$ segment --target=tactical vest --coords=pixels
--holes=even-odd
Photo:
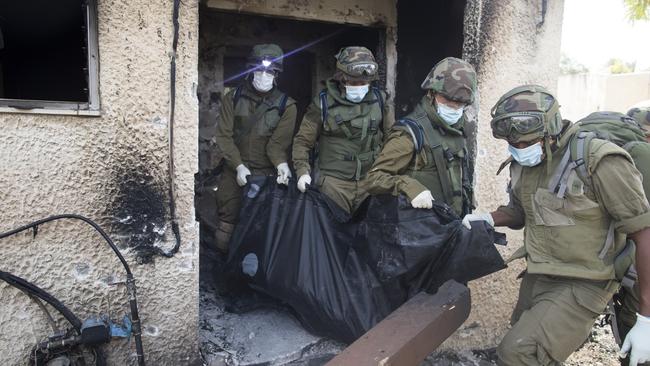
[[[295,101],[282,92],[275,88],[263,97],[255,93],[246,86],[238,86],[233,93],[233,139],[240,152],[242,160],[253,168],[257,169],[272,168],[273,166],[266,153],[266,145],[278,124],[287,106],[295,103]]]
[[[523,167],[515,162],[510,165],[511,180],[509,188],[514,196],[518,198],[525,213],[524,245],[529,272],[596,280],[609,280],[615,278],[614,258],[625,249],[626,235],[615,231],[610,216],[597,200],[591,186],[582,181],[575,166],[568,169],[571,152],[570,145],[572,134],[567,134],[558,143],[558,149],[553,154],[549,170],[545,163],[534,167]],[[588,169],[596,166],[601,159],[609,155],[621,155],[632,161],[625,151],[612,143],[594,138],[589,143],[590,156]]]
[[[415,179],[431,191],[435,199],[440,199],[448,205],[459,215],[467,214],[471,209],[471,183],[466,171],[468,167],[466,141],[463,135],[451,135],[443,129],[435,126],[429,119],[424,109],[418,103],[412,113],[397,122],[393,128],[406,131],[412,136],[415,148],[413,159],[405,174]]]
[[[380,151],[382,139],[383,107],[384,96],[381,91],[373,87],[360,103],[343,104],[330,95],[327,89],[323,90],[319,96],[323,127],[319,141],[319,168],[322,174],[346,180],[359,180],[363,179]]]

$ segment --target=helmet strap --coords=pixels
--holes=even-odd
[[[551,174],[552,155],[551,146],[551,139],[547,132],[546,134],[545,132],[544,139],[544,140],[546,159],[547,174]]]

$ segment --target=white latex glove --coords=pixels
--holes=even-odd
[[[473,214],[466,214],[462,220],[462,223],[466,228],[471,229],[470,221],[485,221],[490,224],[490,226],[494,227],[494,221],[492,215],[489,213],[477,213]]]
[[[626,337],[619,353],[619,357],[625,358],[631,350],[629,366],[637,366],[637,364],[650,361],[650,317],[643,316],[637,313],[637,319],[635,324]]]
[[[431,209],[432,207],[432,203],[434,199],[430,191],[429,190],[425,190],[418,194],[411,202],[412,207],[416,208]]]
[[[297,183],[297,186],[300,191],[304,193],[306,190],[306,186],[311,184],[312,181],[310,176],[309,174],[305,174],[301,176],[300,177]]]
[[[245,186],[247,182],[247,176],[250,176],[251,174],[250,170],[245,166],[241,163],[240,165],[236,167],[237,177],[236,179],[239,186]]]
[[[276,180],[278,184],[281,184],[288,185],[289,179],[292,175],[289,167],[287,163],[283,162],[284,163],[280,163],[277,167],[277,176],[278,174],[277,180]]]

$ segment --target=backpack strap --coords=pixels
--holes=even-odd
[[[327,93],[327,89],[323,89],[319,94],[321,112],[321,116],[323,124],[324,125],[326,124],[328,115],[328,108]]]
[[[289,98],[287,94],[285,93],[283,93],[280,103],[278,107],[278,112],[281,117],[284,113],[286,109],[288,98]]]
[[[407,118],[399,119],[395,126],[396,127],[408,131],[412,137],[415,149],[414,150],[414,154],[418,153],[422,150],[424,142],[424,133],[422,127],[415,121]]]

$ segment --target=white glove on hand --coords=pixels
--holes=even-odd
[[[431,209],[432,207],[432,203],[434,199],[430,191],[429,190],[425,190],[418,194],[411,202],[412,207],[416,208]]]
[[[247,182],[247,176],[250,176],[251,174],[250,170],[245,166],[241,163],[240,165],[236,167],[237,177],[236,179],[239,186],[245,186]]]
[[[635,324],[626,337],[619,353],[619,357],[625,358],[631,350],[629,366],[636,366],[638,364],[650,361],[650,317],[643,316],[637,313],[637,319]]]
[[[304,193],[306,190],[306,186],[311,184],[312,181],[310,176],[309,174],[305,174],[301,176],[300,177],[297,183],[297,186],[300,191]]]
[[[276,180],[278,184],[281,184],[288,185],[289,180],[292,176],[290,169],[287,163],[283,162],[284,163],[280,163],[277,167],[277,174],[278,176]]]
[[[478,213],[474,214],[466,214],[462,220],[462,223],[466,228],[471,229],[470,221],[485,221],[490,224],[490,226],[494,227],[494,221],[492,215],[489,213]]]

